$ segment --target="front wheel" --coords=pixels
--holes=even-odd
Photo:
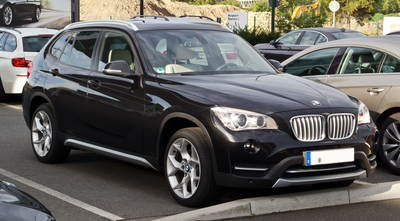
[[[378,154],[382,162],[391,172],[395,174],[400,175],[400,112],[392,115],[385,120],[380,128],[379,142],[378,149]]]
[[[64,146],[58,143],[56,135],[56,121],[53,114],[51,106],[48,104],[41,104],[36,110],[33,116],[34,116],[31,123],[31,140],[34,153],[38,160],[45,163],[55,163],[64,161],[68,156],[70,152],[70,148]]]
[[[176,201],[185,206],[194,207],[198,207],[206,205],[212,202],[216,197],[218,192],[218,188],[215,183],[213,176],[212,164],[205,136],[199,128],[186,128],[178,131],[172,136],[168,144],[165,155],[164,168],[167,181],[169,185],[169,189]]]

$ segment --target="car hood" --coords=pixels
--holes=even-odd
[[[313,108],[317,109],[322,108],[357,108],[357,104],[353,98],[351,98],[342,92],[330,86],[317,82],[288,74],[265,74],[261,75],[247,74],[226,74],[222,75],[159,75],[158,79],[161,86],[179,91],[183,94],[190,94],[210,101],[216,105],[250,110],[262,113],[276,113],[286,111],[290,111]]]
[[[0,220],[17,221],[29,221],[33,220],[42,221],[50,221],[54,220],[49,210],[33,197],[26,193],[21,191],[11,184],[0,181]]]

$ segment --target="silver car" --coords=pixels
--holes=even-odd
[[[359,99],[366,104],[371,113],[371,116],[379,128],[380,133],[379,138],[379,148],[378,153],[384,165],[394,173],[400,175],[400,49],[400,36],[372,36],[374,37],[344,39],[321,44],[309,48],[282,62],[281,67],[283,71],[294,75],[301,76],[321,82],[329,84]]]

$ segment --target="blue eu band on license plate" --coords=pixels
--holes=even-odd
[[[335,149],[325,150],[309,151],[303,152],[304,161],[304,165],[306,166],[321,165],[330,164],[341,163],[350,162],[354,162],[354,148],[345,148],[341,149]]]

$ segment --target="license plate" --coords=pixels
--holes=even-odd
[[[354,148],[345,148],[343,149],[326,150],[314,151],[309,151],[303,152],[304,160],[304,165],[307,166],[330,164],[349,162],[354,162]]]

